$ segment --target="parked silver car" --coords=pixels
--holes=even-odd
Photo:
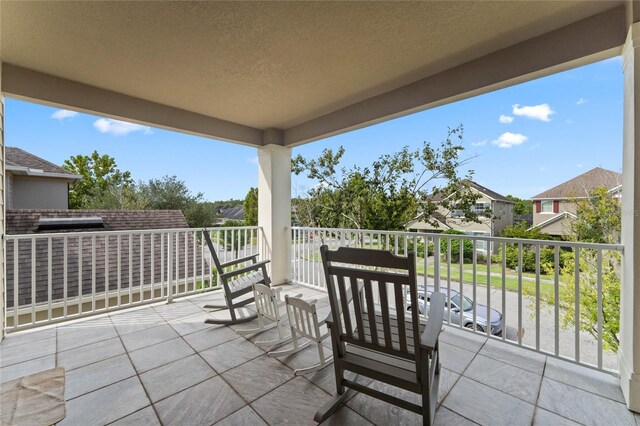
[[[473,318],[474,302],[465,295],[462,299],[458,292],[452,289],[450,305],[451,313],[451,323],[457,325],[461,323],[466,328],[473,329]],[[486,305],[476,304],[476,331],[485,332],[487,328],[488,309]],[[494,335],[500,335],[503,328],[503,318],[501,312],[491,308],[491,333]],[[419,313],[424,315],[425,309],[425,294],[424,287],[418,287]],[[426,295],[426,303],[428,308],[430,296],[434,288],[428,285]],[[449,318],[446,305],[444,319]],[[440,292],[446,295],[447,289],[440,289]],[[412,307],[410,302],[406,310],[411,311]]]

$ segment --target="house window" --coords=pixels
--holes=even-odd
[[[544,200],[542,201],[541,202],[541,212],[544,213],[553,213],[554,209],[552,200]]]

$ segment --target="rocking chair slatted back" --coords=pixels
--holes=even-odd
[[[272,321],[276,321],[280,318],[279,311],[279,299],[277,294],[280,289],[274,289],[261,284],[254,284],[253,286],[255,303],[256,303],[257,310],[261,316]]]
[[[400,258],[387,251],[363,249],[348,249],[341,248],[333,252],[326,249],[321,249],[326,274],[332,312],[337,313],[338,319],[334,316],[341,342],[388,354],[414,362],[419,356],[419,342],[420,336],[418,311],[405,312],[405,295],[408,295],[411,306],[417,306],[417,289],[415,277],[415,258],[413,252],[406,258]],[[362,267],[381,266],[385,268],[392,268],[394,271],[376,271]]]
[[[290,325],[296,333],[307,338],[315,341],[321,338],[319,323],[317,316],[316,306],[301,299],[288,297],[285,297],[286,301],[287,311]]]

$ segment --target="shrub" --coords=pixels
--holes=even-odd
[[[456,239],[451,239],[451,260],[455,261],[459,260],[460,256],[460,240]],[[463,256],[466,261],[472,259],[473,253],[473,245],[471,240],[464,240],[463,247]],[[440,243],[440,247],[441,255],[446,257],[447,253],[447,239],[442,239]],[[459,231],[453,230],[447,230],[441,234],[456,235],[465,235],[464,233]]]

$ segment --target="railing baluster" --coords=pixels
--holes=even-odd
[[[464,239],[460,238],[461,239],[457,239],[458,243],[459,255],[459,291],[460,295],[459,318],[459,326],[461,329],[464,325],[463,317],[464,311],[463,312],[464,303],[464,282],[463,278],[464,258]]]
[[[36,283],[36,239],[34,238],[31,242],[31,304],[31,322],[32,324],[36,322],[36,310],[35,310],[37,298]]]
[[[153,300],[155,299],[155,286],[154,288],[155,280],[155,242],[156,234],[151,232],[150,239],[150,287],[151,295],[150,299]]]
[[[507,246],[505,241],[501,243],[502,263],[502,329],[501,338],[504,342],[506,340],[507,328],[507,318],[506,295],[506,258],[506,250]]]
[[[486,279],[487,281],[486,288],[487,298],[487,319],[486,330],[487,337],[491,337],[492,328],[491,307],[491,263],[490,240],[487,240],[486,243],[486,265],[487,275]]]
[[[13,242],[13,280],[14,292],[13,297],[14,301],[13,308],[13,314],[14,320],[13,327],[15,328],[19,327],[19,286],[20,281],[19,272],[19,246],[20,240],[16,238]]]
[[[133,234],[128,234],[128,273],[129,271],[128,280],[128,305],[133,304],[133,288],[132,290],[133,284]]]
[[[92,312],[95,312],[96,308],[96,262],[97,264],[96,255],[96,237],[94,234],[91,239],[91,289],[92,287],[91,302]]]
[[[541,292],[540,283],[540,251],[541,249],[539,244],[537,244],[535,254],[535,271],[536,275],[535,282],[535,310],[536,338],[536,350],[539,351],[540,349],[540,335],[541,331],[540,322],[540,290]]]
[[[602,266],[603,258],[601,249],[597,249],[597,337],[597,365],[598,369],[602,369],[603,359],[603,293],[602,270]]]
[[[63,239],[63,317],[67,319],[68,313],[68,237],[65,235]]]
[[[451,265],[452,261],[451,254],[451,242],[452,242],[451,238],[447,238],[447,303],[446,307],[447,313],[447,323],[451,325]],[[425,245],[425,251],[429,250],[428,249],[427,245]]]
[[[122,239],[120,233],[117,238],[117,296],[117,305],[119,308],[122,304],[122,274],[121,276],[122,271],[121,267],[122,259]]]
[[[139,266],[140,270],[139,295],[139,301],[141,304],[144,300],[144,284],[145,260],[144,251],[145,253],[144,246],[144,233],[140,233],[140,257]]]
[[[53,269],[52,264],[53,257],[52,256],[52,237],[48,237],[47,241],[48,245],[47,250],[47,278],[47,312],[48,316],[47,318],[49,321],[52,320],[52,301],[53,297],[52,276]]]
[[[78,315],[82,314],[83,310],[83,274],[82,270],[83,262],[83,241],[82,236],[78,236],[78,304],[77,313]]]
[[[475,332],[477,329],[477,267],[477,244],[475,238],[472,241],[472,248],[473,252],[472,254],[473,276],[473,285],[472,289],[473,299],[473,308],[472,317],[473,331]],[[464,252],[464,244],[462,244],[460,248],[461,251]]]
[[[556,244],[554,251],[554,336],[555,348],[554,352],[556,357],[560,355],[560,327],[559,323],[560,311],[559,289],[560,285],[559,279],[560,265],[559,258],[560,254],[559,253],[560,247]]]
[[[167,303],[171,303],[173,300],[172,282],[173,278],[173,253],[172,232],[167,232],[167,266],[168,270],[167,275]]]
[[[575,358],[576,362],[580,362],[580,261],[579,263],[580,255],[580,248],[576,247],[575,251],[574,266],[574,271],[575,279],[574,290],[575,300],[574,322],[575,330],[574,328],[575,350]]]
[[[524,332],[522,325],[522,278],[523,256],[523,244],[518,242],[518,323],[517,340],[519,345],[522,345],[522,341]]]
[[[105,284],[104,287],[104,305],[105,303],[104,309],[109,311],[110,305],[109,301],[110,285],[110,268],[109,249],[110,251],[109,244],[109,234],[104,237],[105,242],[104,263]]]
[[[440,289],[440,251],[441,253],[440,246],[440,241],[439,237],[434,237],[434,291],[439,293]],[[426,292],[426,287],[425,290]]]

